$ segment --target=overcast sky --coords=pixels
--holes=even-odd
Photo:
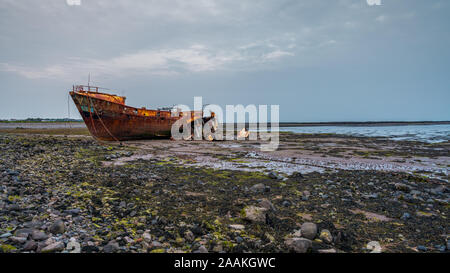
[[[381,0],[381,5],[369,5],[366,0],[222,0],[172,0],[81,0],[81,6],[68,5],[66,0],[0,0],[0,119],[38,117],[67,117],[67,95],[73,84],[86,84],[89,72],[93,84],[114,89],[115,93],[127,96],[127,104],[139,107],[157,107],[178,104],[193,105],[193,96],[203,96],[203,102],[213,104],[279,104],[281,121],[355,121],[378,120],[450,120],[450,0]],[[71,117],[79,117],[71,101]]]

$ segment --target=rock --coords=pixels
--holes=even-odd
[[[404,220],[406,220],[410,218],[410,214],[406,212],[402,215],[401,219]]]
[[[290,177],[293,179],[298,180],[302,179],[304,178],[302,174],[299,172],[294,172]]]
[[[20,206],[19,205],[14,203],[15,204],[11,204],[7,206],[7,209],[10,211],[18,211],[20,210]]]
[[[295,238],[294,237],[300,238],[301,236],[302,238],[301,233],[301,229],[297,229],[299,230],[294,230],[294,231],[291,235],[291,237]]]
[[[323,240],[324,242],[328,243],[332,243],[333,239],[332,235],[330,231],[326,229],[322,229],[319,238]]]
[[[266,186],[264,184],[260,183],[258,184],[256,184],[251,187],[250,190],[254,192],[258,192],[260,193],[265,192]]]
[[[43,222],[39,221],[32,221],[24,223],[24,227],[29,228],[37,229],[41,228],[41,227],[43,224]]]
[[[99,252],[99,248],[97,246],[93,245],[86,245],[81,248],[81,252],[86,253],[95,253]]]
[[[104,246],[103,251],[107,253],[112,253],[117,252],[120,248],[120,247],[118,243],[114,241],[110,241],[107,245]]]
[[[63,234],[65,230],[65,226],[63,221],[61,220],[57,220],[56,222],[52,224],[49,228],[49,231],[53,234]]]
[[[330,248],[332,249],[321,249],[317,251],[320,253],[337,253],[336,249]]]
[[[162,247],[162,244],[161,243],[157,241],[153,241],[151,244],[151,247],[156,248]]]
[[[244,230],[245,228],[245,226],[244,225],[236,224],[231,224],[233,225],[229,225],[229,228],[237,230]]]
[[[149,232],[144,232],[142,236],[142,237],[145,242],[150,243],[152,241],[152,237],[151,234],[147,233]]]
[[[286,200],[282,202],[282,206],[286,207],[290,207],[291,206],[291,202],[287,200]]]
[[[7,238],[11,236],[12,236],[12,234],[8,232],[9,233],[5,233],[1,235],[0,234],[0,238]]]
[[[244,219],[254,222],[266,223],[266,213],[267,209],[265,208],[258,207],[252,206],[248,206],[243,209],[243,213]]]
[[[24,237],[20,237],[12,236],[11,237],[7,238],[11,241],[17,244],[22,244],[26,242],[27,240],[28,239]]]
[[[267,209],[267,210],[276,211],[276,209],[272,203],[267,199],[262,199],[259,203],[260,206]]]
[[[394,185],[397,190],[405,192],[409,192],[411,191],[411,187],[408,185],[401,183],[395,183]]]
[[[285,244],[289,250],[293,251],[297,253],[306,253],[312,246],[312,241],[304,238],[289,238],[285,240]]]
[[[76,209],[72,209],[64,211],[67,215],[68,214],[75,216],[78,216],[81,212],[82,211],[78,208],[74,208]]]
[[[81,246],[78,242],[74,241],[70,241],[70,243],[69,241],[66,247],[66,250],[70,252],[68,253],[80,253],[81,251]]]
[[[65,246],[63,242],[56,242],[49,245],[48,245],[41,250],[42,253],[49,253],[56,252],[64,250]]]
[[[197,251],[197,253],[208,253],[208,251],[205,246],[200,246]]]
[[[381,253],[382,251],[381,245],[380,245],[378,241],[372,241],[367,244],[366,249],[371,250],[370,254],[371,253]]]
[[[23,248],[23,251],[34,251],[36,250],[38,246],[36,242],[32,240],[30,240],[26,242]]]
[[[222,245],[218,244],[219,245],[215,245],[212,251],[215,252],[219,252],[219,253],[223,251],[223,249]]]
[[[243,238],[241,236],[237,236],[235,239],[238,244],[242,243],[243,242]]]
[[[283,178],[281,177],[275,173],[273,172],[269,172],[268,175],[269,178],[274,179],[280,180]]]
[[[417,247],[418,252],[419,251],[426,252],[427,250],[428,249],[424,246],[421,245]]]
[[[20,237],[26,237],[24,238],[28,237],[28,235],[32,233],[33,230],[28,228],[23,228],[25,229],[19,229],[14,232],[14,235]]]
[[[127,236],[123,238],[124,242],[127,244],[133,244],[134,242],[134,240]]]
[[[317,225],[313,223],[307,222],[301,225],[301,232],[303,237],[308,239],[312,240],[316,237],[317,233]]]
[[[31,234],[32,239],[37,241],[41,241],[46,240],[50,237],[48,235],[41,231],[35,230],[33,230],[33,232]]]
[[[430,190],[431,193],[439,195],[440,194],[442,194],[446,192],[447,190],[446,186],[442,185],[439,186],[435,188]]]
[[[309,191],[303,191],[302,196],[302,200],[304,201],[308,201],[310,196],[311,195]]]

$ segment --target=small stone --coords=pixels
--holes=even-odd
[[[273,172],[269,172],[268,174],[269,178],[274,179],[280,180],[283,178],[281,177],[275,173]]]
[[[266,210],[276,211],[276,209],[272,203],[267,199],[262,199],[259,203],[261,207],[268,209]]]
[[[419,251],[426,252],[427,250],[428,249],[424,246],[421,245],[417,247],[418,252]]]
[[[237,236],[236,239],[235,239],[238,244],[243,242],[243,238],[239,236]]]
[[[82,211],[78,208],[76,208],[74,209],[66,210],[65,213],[68,214],[76,216],[80,214],[81,212]]]
[[[45,247],[40,251],[43,253],[49,253],[56,252],[64,250],[65,246],[63,242],[56,242],[54,243],[49,245]]]
[[[312,246],[312,241],[304,238],[288,238],[287,240],[286,238],[285,244],[288,248],[288,249],[297,253],[306,253]]]
[[[243,215],[245,219],[254,222],[260,222],[265,223],[266,219],[266,213],[267,209],[265,208],[258,207],[252,206],[247,206],[249,207],[245,207],[243,211]]]
[[[371,253],[381,253],[382,251],[382,249],[380,243],[377,241],[372,241],[367,244],[366,249],[371,250],[370,254]]]
[[[401,218],[402,220],[406,220],[410,218],[411,217],[409,213],[405,212],[402,216]]]
[[[24,228],[26,229],[19,229],[14,232],[14,235],[20,237],[28,237],[28,235],[32,233],[33,230],[28,228]]]
[[[336,249],[330,248],[332,249],[321,249],[317,251],[320,253],[325,253],[323,254],[330,253],[337,253]]]
[[[20,237],[12,236],[11,237],[7,238],[11,241],[18,244],[22,244],[26,242],[27,240],[28,239],[24,237]]]
[[[26,242],[23,248],[23,251],[34,251],[36,250],[38,246],[36,242],[32,240],[30,240]]]
[[[254,192],[264,192],[266,188],[266,186],[264,184],[260,183],[258,184],[256,184],[251,187],[250,190]]]
[[[294,172],[291,176],[291,178],[298,180],[302,179],[304,178],[302,174],[299,172]]]
[[[215,246],[214,247],[212,251],[215,252],[222,252],[223,250],[223,249],[222,245],[219,244]]]
[[[103,251],[107,253],[112,253],[117,252],[120,248],[118,243],[114,241],[110,241],[107,245],[104,246]]]
[[[31,234],[32,239],[38,241],[40,241],[47,240],[49,236],[43,232],[42,231],[34,230],[33,231]]]
[[[208,253],[208,251],[205,246],[200,246],[197,251],[197,253]]]
[[[317,233],[317,225],[313,223],[307,222],[301,225],[301,232],[303,237],[308,239],[312,240],[316,237]]]
[[[282,202],[282,206],[286,207],[290,207],[291,206],[291,202],[287,200],[286,200]]]
[[[5,233],[1,235],[0,234],[0,238],[7,238],[11,236],[12,236],[12,234],[8,232],[9,233]]]
[[[123,238],[124,242],[127,244],[133,244],[134,242],[134,240],[127,236]]]
[[[150,243],[152,241],[152,237],[148,232],[144,232],[142,236],[143,240],[148,243]]]
[[[233,224],[228,226],[232,229],[239,230],[244,230],[245,228],[245,226],[243,225],[237,224]]]
[[[49,231],[54,234],[63,234],[65,230],[65,226],[63,221],[61,220],[57,220],[56,222],[52,224],[49,228]]]
[[[401,183],[395,183],[394,185],[397,190],[405,192],[409,192],[411,191],[411,187],[405,184]]]
[[[151,244],[151,247],[155,248],[162,247],[162,244],[161,243],[157,241],[153,241]]]
[[[311,195],[309,191],[303,191],[302,194],[302,200],[304,201],[308,201],[310,196]]]
[[[323,240],[323,241],[327,243],[331,243],[333,240],[333,239],[332,235],[330,231],[326,229],[323,229],[320,234],[319,238]]]
[[[81,251],[81,246],[78,242],[74,241],[71,241],[67,244],[66,249],[68,251],[70,252],[68,253],[80,253]]]

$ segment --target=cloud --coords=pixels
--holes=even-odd
[[[278,50],[273,51],[263,56],[264,59],[275,59],[286,56],[294,56],[294,54],[290,52]]]
[[[249,45],[241,46],[233,50],[229,50],[213,49],[201,44],[195,44],[186,48],[151,50],[141,51],[122,55],[107,59],[93,59],[71,58],[60,64],[52,64],[45,67],[32,67],[7,63],[0,63],[0,71],[13,72],[30,79],[49,78],[71,78],[86,74],[90,72],[100,75],[124,76],[136,74],[145,75],[171,75],[183,73],[195,73],[220,70],[230,68],[234,65],[234,68],[241,69],[250,63],[258,64],[267,61],[276,61],[276,59],[287,56],[295,56],[290,52],[278,49],[280,47],[271,43],[263,46],[258,42],[253,45]],[[255,51],[248,50],[253,47],[263,47]],[[291,43],[288,47],[292,47]]]

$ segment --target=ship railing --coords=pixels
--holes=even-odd
[[[99,92],[99,90],[108,90],[110,89],[94,86],[78,85],[74,85],[73,87],[73,91],[76,92]]]

